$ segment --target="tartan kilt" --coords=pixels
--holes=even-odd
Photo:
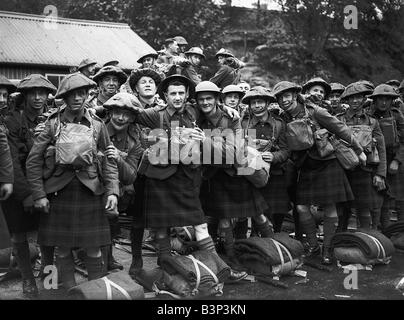
[[[229,218],[252,217],[262,214],[269,208],[259,190],[252,185],[245,177],[231,177],[223,170],[218,170],[216,174],[211,178],[203,182],[201,190],[201,200],[203,209],[206,215],[212,217],[219,219],[224,218]]]
[[[269,208],[268,211],[270,215],[277,214],[282,214],[286,215],[290,209],[290,200],[288,192],[288,182],[285,175],[275,175],[271,174],[268,182],[265,187],[259,189],[267,204]]]
[[[48,198],[50,203],[50,214],[41,213],[38,237],[38,243],[42,245],[65,247],[97,247],[110,244],[111,242],[109,222],[105,213],[105,203],[103,195],[96,195],[75,177],[66,187],[54,194],[48,194]]]
[[[399,201],[404,201],[404,166],[402,163],[399,168],[398,173],[394,175],[392,175],[388,173],[387,174],[386,182],[388,186],[390,195],[396,200]]]
[[[371,209],[380,208],[383,202],[383,194],[377,192],[373,185],[373,176],[372,172],[368,172],[358,167],[353,170],[347,171],[346,170],[346,174],[350,183],[354,196],[354,200],[350,202],[352,206],[359,209]]]
[[[5,219],[7,224],[8,230],[10,234],[17,233],[24,233],[38,230],[39,222],[39,215],[37,212],[29,213],[24,212],[24,208],[21,201],[16,199],[12,194],[6,201],[2,201],[1,204]]]
[[[135,195],[134,200],[131,204],[127,210],[127,214],[132,217],[132,223],[133,227],[138,228],[144,227],[144,201],[145,185],[146,177],[143,175],[138,175],[134,183]]]
[[[201,168],[191,169],[193,177],[189,177],[185,172],[182,165],[178,165],[178,170],[171,176],[164,180],[159,180],[150,178],[146,178],[145,182],[144,201],[144,211],[146,228],[152,228],[175,227],[199,225],[205,222],[204,214],[202,208],[199,197],[201,176]]]
[[[344,170],[340,165],[337,159],[323,160],[315,160],[307,157],[300,169],[297,183],[296,200],[296,204],[303,205],[315,204],[316,205],[323,205],[353,200],[353,194]]]

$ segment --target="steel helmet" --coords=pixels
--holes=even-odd
[[[137,61],[137,63],[141,64],[143,59],[147,57],[152,57],[156,59],[158,58],[158,56],[157,52],[153,50],[152,52],[148,52],[144,54],[142,54],[142,55]]]
[[[233,58],[235,57],[229,50],[222,48],[216,53],[216,59],[219,56],[229,57],[233,57]]]
[[[238,85],[232,85],[234,84],[226,86],[222,90],[222,94],[224,95],[228,93],[238,93],[240,97],[242,97],[246,94],[245,93]]]
[[[110,110],[111,109],[117,108],[124,109],[128,110],[132,112],[136,112],[138,107],[139,108],[143,108],[140,102],[137,97],[131,94],[123,92],[121,92],[116,94],[108,100],[103,104],[103,107]]]
[[[119,85],[122,85],[127,80],[127,76],[125,72],[120,68],[115,66],[110,65],[102,68],[94,75],[93,80],[96,82],[100,81],[102,78],[108,75],[114,75],[118,77]]]
[[[204,58],[205,60],[206,58],[204,54],[202,49],[198,47],[193,47],[191,48],[183,54],[188,55],[192,55],[190,54],[198,55]]]
[[[60,99],[66,96],[66,94],[74,90],[81,88],[86,88],[88,89],[97,85],[96,83],[79,72],[78,72],[67,75],[65,78],[64,77],[60,84],[57,92],[55,96],[56,99]]]
[[[178,74],[174,74],[165,78],[160,84],[158,87],[157,91],[161,99],[166,100],[164,93],[165,93],[170,83],[174,82],[172,81],[177,81],[184,84],[183,85],[189,90],[189,98],[193,98],[195,87],[192,81],[188,78],[184,76]]]
[[[0,75],[0,87],[5,87],[7,89],[8,93],[9,94],[10,94],[16,91],[17,87],[9,80],[4,76],[2,75]]]
[[[83,60],[79,63],[78,70],[82,70],[81,69],[90,65],[97,64],[97,62],[93,59],[87,58]]]
[[[55,86],[46,78],[42,75],[38,74],[32,74],[21,80],[19,84],[18,83],[17,91],[23,93],[28,90],[35,88],[41,88],[46,89],[50,93],[54,94],[57,90]]]
[[[262,86],[257,86],[252,88],[252,89],[248,91],[242,100],[242,103],[246,104],[250,104],[251,100],[254,99],[262,99],[269,102],[276,102],[276,100],[272,93],[271,94],[270,90]]]
[[[339,83],[330,83],[331,91],[330,93],[334,92],[338,92],[342,94],[344,92],[345,88],[346,87]]]
[[[373,90],[367,82],[361,81],[357,81],[359,82],[355,82],[348,85],[345,90],[341,96],[341,99],[345,99],[353,95],[360,94],[367,95],[372,94]]]
[[[303,93],[305,93],[312,87],[316,85],[319,85],[324,87],[325,91],[325,96],[328,96],[329,92],[330,94],[331,89],[330,85],[323,79],[320,77],[316,77],[311,79],[304,84],[302,88],[303,89]]]
[[[177,43],[179,45],[188,45],[188,43],[184,37],[180,36],[177,36],[173,38]]]
[[[393,79],[388,81],[385,83],[385,84],[393,86],[393,85],[399,87],[400,85],[400,81],[395,79]]]
[[[208,81],[201,81],[195,88],[195,92],[196,94],[202,92],[212,92],[218,94],[220,93],[220,89],[215,83]]]
[[[374,91],[369,97],[369,98],[373,99],[377,97],[378,96],[388,96],[393,98],[394,99],[399,97],[399,96],[393,87],[387,84],[382,84],[378,86],[377,86]]]
[[[302,87],[295,83],[287,81],[281,81],[274,86],[272,93],[277,99],[279,95],[287,91],[289,91],[300,92],[302,89]]]

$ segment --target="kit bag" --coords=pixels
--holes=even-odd
[[[317,130],[316,130],[314,134],[315,142],[320,157],[324,158],[331,155],[334,151],[334,149],[329,139],[329,137],[330,133],[326,129],[322,128]]]
[[[393,148],[398,146],[399,142],[397,128],[395,119],[391,116],[390,117],[378,119],[380,127],[384,137],[385,143],[386,148]]]
[[[369,125],[352,125],[354,126],[349,126],[352,131],[353,135],[357,140],[363,149],[365,153],[370,153],[372,150],[373,142],[372,131],[372,127]]]
[[[303,118],[294,120],[287,124],[286,129],[286,133],[285,133],[287,141],[288,146],[291,151],[298,151],[310,149],[314,144],[314,139],[313,130],[311,126],[312,122],[309,117],[307,109],[305,107],[305,115]]]
[[[350,144],[349,144],[343,140],[339,139],[334,138],[336,137],[332,137],[331,136],[330,141],[334,149],[334,153],[341,166],[346,170],[351,170],[358,166],[359,164],[359,159],[357,155],[354,150],[350,147]]]

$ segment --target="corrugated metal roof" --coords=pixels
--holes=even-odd
[[[52,23],[44,16],[24,14],[0,11],[0,63],[35,64],[53,66],[76,66],[85,58],[95,58],[100,65],[113,59],[119,60],[121,68],[131,69],[138,65],[136,61],[144,53],[153,49],[126,24],[59,18]]]

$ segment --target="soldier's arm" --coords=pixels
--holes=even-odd
[[[135,120],[135,122],[152,129],[155,129],[160,127],[160,116],[158,110],[161,108],[158,106],[154,108],[146,109],[138,108],[137,110],[137,114]]]
[[[120,181],[123,185],[129,185],[133,184],[136,178],[138,165],[140,158],[143,152],[140,142],[136,142],[134,146],[129,151],[127,156],[125,160],[122,158],[118,161],[118,165]]]
[[[386,160],[387,162],[384,136],[379,125],[378,121],[375,120],[375,124],[372,132],[372,136],[376,139],[377,143],[377,149],[379,154],[380,162],[377,167],[376,174],[380,176],[385,178],[386,177],[387,167]]]
[[[273,159],[272,163],[274,164],[281,163],[285,162],[290,156],[290,150],[289,150],[285,134],[286,130],[286,126],[285,122],[282,121],[282,125],[280,130],[278,142],[279,151],[277,151],[273,152]]]
[[[7,138],[6,134],[0,128],[0,183],[14,183],[14,177],[13,166],[10,149]]]
[[[402,111],[398,111],[395,118],[396,120],[397,131],[399,136],[399,147],[395,155],[394,160],[398,161],[402,166],[404,163],[404,115],[400,112]]]

